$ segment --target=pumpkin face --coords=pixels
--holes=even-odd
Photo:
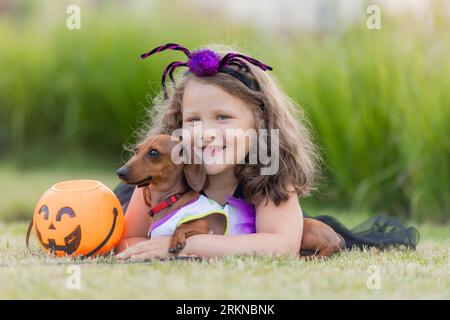
[[[72,180],[55,184],[42,196],[36,205],[33,219],[35,235],[40,244],[47,252],[61,256],[68,255],[72,256],[83,255],[97,255],[106,253],[115,247],[120,239],[124,228],[124,221],[122,209],[119,201],[112,191],[100,182],[93,180]]]
[[[80,244],[81,240],[81,226],[77,225],[74,230],[64,237],[63,244],[59,245],[56,242],[54,238],[49,238],[50,234],[47,238],[48,243],[43,240],[42,235],[38,227],[36,227],[36,234],[39,242],[47,251],[56,252],[56,253],[60,252],[64,254],[69,255],[73,254],[78,248]],[[72,218],[77,217],[73,209],[69,207],[64,207],[59,210],[57,214],[55,223],[51,222],[49,226],[48,225],[48,230],[56,231],[55,225],[57,221],[61,221],[62,215],[65,214]],[[45,203],[38,211],[38,215],[43,215],[44,220],[49,220],[49,211],[48,207]]]

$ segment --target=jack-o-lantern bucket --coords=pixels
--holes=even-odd
[[[39,199],[34,210],[33,221],[34,232],[38,241],[47,252],[61,256],[81,256],[86,257],[104,254],[113,249],[120,240],[124,227],[124,217],[120,202],[111,190],[99,181],[91,180],[71,180],[55,184]]]

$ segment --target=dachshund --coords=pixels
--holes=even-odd
[[[166,200],[166,204],[157,212],[150,212],[152,225],[158,221],[163,219],[172,212],[199,198],[199,192],[206,186],[206,172],[202,164],[175,164],[172,160],[172,150],[181,142],[177,138],[167,135],[156,135],[147,139],[136,147],[134,156],[116,172],[119,178],[127,184],[143,188],[144,200],[148,208],[154,208]],[[186,222],[177,227],[171,237],[169,248],[169,253],[178,254],[184,247],[186,238],[198,234],[216,233],[223,234],[225,230],[225,224],[218,220],[213,218],[214,214],[206,217]]]
[[[206,185],[206,172],[203,165],[194,163],[186,164],[175,164],[171,157],[173,149],[180,144],[180,140],[169,135],[163,134],[150,137],[136,147],[134,156],[116,172],[119,178],[128,184],[144,188],[144,199],[148,207],[152,208],[161,203],[162,199],[166,199],[176,194],[180,197],[169,203],[152,217],[152,224],[162,219],[175,210],[198,198],[200,192]],[[300,254],[319,258],[328,257],[341,250],[345,247],[345,240],[330,227],[322,222],[311,218],[304,218],[303,231]],[[178,226],[171,237],[169,248],[170,253],[177,254],[183,249],[186,243],[186,238],[198,234],[205,234],[209,233],[224,234],[225,224],[211,215],[184,223]]]
[[[318,220],[311,218],[303,218],[303,233],[300,252],[300,255],[304,257],[323,258],[327,258],[344,249],[345,249],[345,241],[341,235],[337,233],[328,225]]]

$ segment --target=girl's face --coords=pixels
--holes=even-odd
[[[190,141],[191,145],[194,146],[194,138],[199,151],[202,150],[202,161],[208,175],[212,175],[220,173],[231,168],[236,164],[245,159],[250,149],[251,140],[249,136],[250,129],[254,129],[254,118],[249,105],[244,101],[228,93],[219,87],[214,85],[203,82],[194,78],[188,81],[186,85],[182,103],[182,111],[183,127],[185,134],[183,134],[183,141]]]

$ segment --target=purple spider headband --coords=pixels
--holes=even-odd
[[[236,78],[253,91],[259,91],[260,89],[259,85],[256,80],[250,79],[242,73],[228,66],[235,65],[249,72],[249,66],[242,60],[244,60],[260,68],[264,71],[273,69],[271,67],[253,58],[237,53],[228,53],[222,59],[218,54],[211,50],[207,49],[201,49],[191,52],[186,48],[174,43],[170,43],[161,46],[141,55],[141,59],[144,59],[154,54],[167,50],[175,50],[182,51],[188,58],[188,62],[175,61],[169,64],[165,69],[162,78],[162,85],[165,98],[168,98],[166,83],[167,74],[173,83],[174,82],[173,73],[175,69],[181,66],[188,67],[191,72],[200,77],[208,76],[212,76],[219,72],[228,74]]]

